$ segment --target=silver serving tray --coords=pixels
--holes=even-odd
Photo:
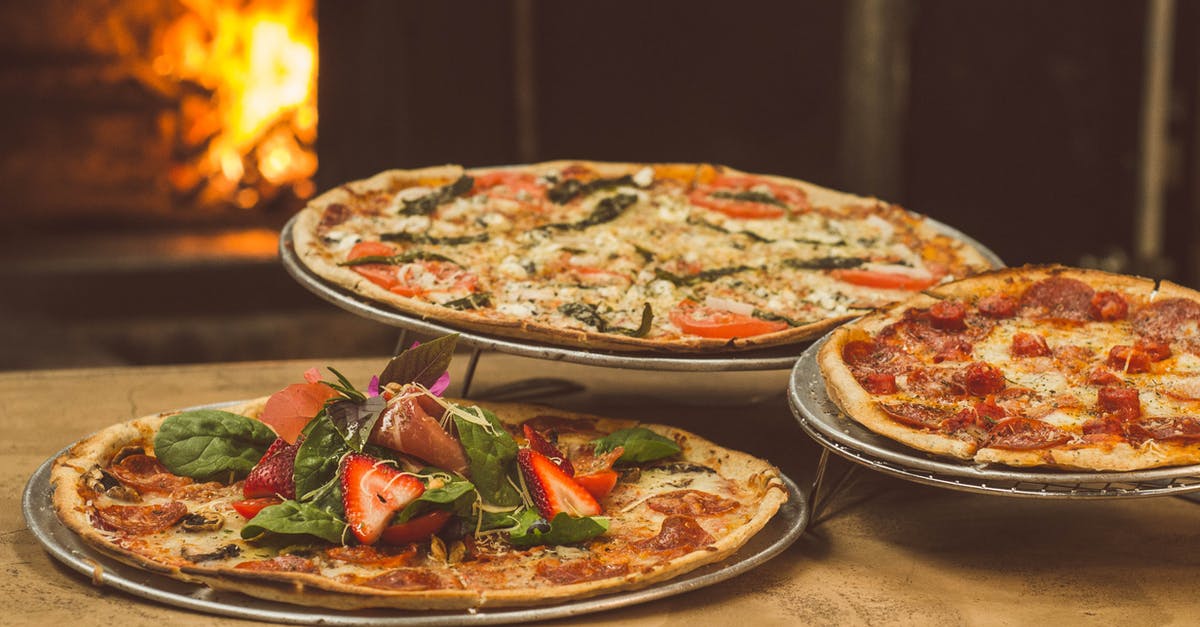
[[[454,327],[437,320],[422,318],[402,313],[334,285],[314,273],[299,260],[294,248],[293,226],[296,219],[294,215],[281,230],[279,253],[284,268],[301,285],[323,299],[345,310],[365,318],[418,333],[429,335],[459,334],[459,343],[468,346],[538,359],[629,369],[702,372],[780,370],[791,368],[808,342],[764,349],[714,355],[670,355],[590,350],[501,337]],[[972,246],[996,268],[1004,267],[1003,261],[993,252],[975,240],[942,223],[926,218],[932,228]]]
[[[69,446],[40,465],[25,486],[22,503],[25,520],[34,536],[54,558],[98,584],[108,586],[140,597],[206,613],[283,623],[308,624],[384,626],[446,626],[521,623],[609,610],[684,593],[732,578],[762,564],[787,548],[802,534],[808,523],[810,512],[806,496],[791,479],[781,475],[790,498],[766,525],[732,556],[720,562],[704,566],[671,580],[643,589],[535,608],[505,608],[452,611],[358,610],[346,611],[307,607],[249,597],[235,592],[213,590],[203,585],[186,583],[129,566],[110,557],[87,544],[60,522],[53,508],[50,472],[53,460],[66,451]]]
[[[830,336],[826,336],[813,344],[801,355],[791,373],[788,388],[789,403],[795,417],[806,432],[818,442],[843,457],[877,471],[920,483],[971,492],[1028,497],[1071,498],[1106,498],[1156,496],[1200,491],[1200,465],[1163,468],[1125,472],[1074,472],[1049,469],[1025,470],[1003,466],[977,463],[936,456],[917,450],[875,433],[845,415],[829,397],[817,360],[818,353]]]

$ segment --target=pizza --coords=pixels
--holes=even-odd
[[[1057,266],[1028,266],[986,273],[936,287],[910,299],[847,324],[833,332],[817,356],[830,398],[852,419],[875,432],[919,450],[959,459],[1021,467],[1036,466],[1089,471],[1122,471],[1200,463],[1200,293],[1165,281]]]
[[[409,365],[384,372],[407,375],[361,392],[344,380],[322,381],[316,371],[272,396],[221,408],[171,412],[111,426],[79,442],[56,460],[52,469],[53,503],[62,522],[92,545],[126,563],[173,578],[277,601],[334,608],[461,609],[549,604],[651,585],[728,557],[760,530],[787,499],[786,486],[773,465],[673,427],[600,417],[526,404],[477,404],[439,397],[437,370],[426,361],[413,366],[413,353],[431,355],[424,344],[401,355]]]
[[[789,178],[750,174],[707,164],[630,164],[565,161],[514,167],[465,169],[455,166],[389,171],[335,188],[310,202],[293,221],[292,238],[299,261],[321,279],[405,314],[435,320],[465,330],[568,346],[631,351],[714,352],[788,344],[813,338],[839,323],[933,285],[992,267],[976,248],[920,216],[888,203],[838,192]]]

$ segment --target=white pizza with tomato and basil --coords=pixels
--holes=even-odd
[[[464,169],[456,166],[391,171],[338,187],[312,201],[293,222],[292,237],[299,260],[322,279],[407,314],[439,320],[464,329],[564,345],[621,350],[703,352],[781,345],[810,339],[842,322],[937,284],[990,268],[978,249],[935,228],[924,218],[891,204],[838,192],[784,177],[749,174],[705,164],[627,164],[574,161],[501,168]]]
[[[876,432],[920,450],[977,462],[1099,471],[1122,471],[1200,463],[1200,293],[1178,285],[1137,277],[1056,266],[1030,266],[987,273],[934,288],[907,301],[856,320],[834,331],[817,357],[831,398],[853,419]]]
[[[53,501],[60,519],[86,541],[122,561],[170,577],[273,600],[336,608],[378,607],[440,609],[549,604],[651,585],[728,557],[761,529],[788,498],[778,470],[763,460],[719,446],[680,429],[518,404],[473,404],[439,397],[453,341],[442,339],[411,349],[393,359],[367,391],[359,391],[334,370],[335,381],[322,381],[314,368],[305,379],[269,397],[228,407],[168,413],[114,425],[76,444],[52,466]]]

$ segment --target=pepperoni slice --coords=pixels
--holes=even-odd
[[[664,514],[697,517],[711,516],[731,510],[739,506],[736,501],[710,493],[689,489],[682,489],[655,496],[647,501],[647,505],[650,509]]]
[[[1054,426],[1039,420],[1017,417],[1011,417],[998,422],[992,429],[986,442],[987,448],[994,448],[1012,450],[1030,450],[1047,448],[1070,440],[1070,434]]]
[[[1062,277],[1051,277],[1037,282],[1030,286],[1020,299],[1020,307],[1023,314],[1033,318],[1075,321],[1089,320],[1092,301],[1095,291],[1091,287],[1079,280]]]
[[[1178,340],[1195,338],[1200,335],[1200,303],[1184,298],[1170,298],[1156,301],[1136,312],[1132,320],[1133,330],[1140,335],[1154,339],[1169,342]]]
[[[1138,422],[1125,424],[1126,436],[1136,446],[1149,440],[1160,441],[1191,442],[1200,441],[1200,418],[1192,416],[1179,416],[1175,417],[1156,417],[1146,418]]]
[[[908,391],[914,395],[935,400],[964,396],[967,392],[964,382],[961,369],[915,367],[908,373],[905,386]]]
[[[339,546],[328,549],[325,553],[331,559],[354,564],[378,566],[385,568],[394,568],[411,565],[417,555],[417,544],[408,544],[403,549],[379,548],[371,545]]]
[[[1110,370],[1102,366],[1097,366],[1088,376],[1087,383],[1090,385],[1104,386],[1121,384],[1123,380]]]
[[[941,431],[965,437],[972,440],[982,440],[994,424],[1007,416],[1006,410],[995,402],[994,398],[989,396],[986,400],[975,403],[972,407],[962,409],[953,417],[941,423]]]
[[[669,515],[663,521],[659,532],[656,536],[635,542],[634,546],[640,549],[658,552],[689,552],[713,542],[713,538],[692,518],[680,515]]]
[[[320,568],[310,559],[288,554],[261,560],[244,561],[233,567],[237,569],[259,572],[287,572],[318,573]]]
[[[1084,435],[1093,435],[1120,436],[1124,435],[1125,429],[1120,418],[1114,415],[1107,415],[1089,421],[1083,424],[1081,428]]]
[[[956,331],[964,329],[967,309],[963,303],[955,301],[940,301],[929,307],[930,325],[935,329]]]
[[[1093,366],[1095,357],[1094,352],[1086,346],[1073,345],[1055,346],[1052,351],[1056,366],[1061,371],[1068,374],[1081,374]]]
[[[1132,374],[1149,372],[1151,362],[1148,354],[1131,346],[1123,345],[1116,345],[1110,350],[1107,361],[1107,365],[1114,370]]]
[[[455,580],[441,575],[426,568],[397,568],[381,575],[369,579],[362,583],[370,587],[391,590],[431,590],[453,588],[462,588],[462,584]]]
[[[881,395],[897,393],[898,389],[895,374],[877,373],[867,373],[860,377],[856,375],[856,379],[865,390],[873,394]]]
[[[1051,352],[1046,342],[1045,338],[1040,335],[1023,332],[1018,332],[1012,337],[1011,354],[1015,357],[1027,357],[1050,356]]]
[[[1141,409],[1138,390],[1133,388],[1117,386],[1105,386],[1098,391],[1097,406],[1101,413],[1113,415],[1121,421],[1135,420],[1141,416]]]
[[[1018,307],[1018,303],[1016,299],[1006,294],[994,294],[983,297],[976,304],[977,309],[984,315],[993,318],[1009,318],[1015,315]]]
[[[167,529],[179,522],[188,512],[185,505],[177,500],[165,503],[146,506],[124,505],[113,505],[95,508],[96,517],[107,527],[133,535],[148,535]]]
[[[175,475],[169,472],[155,457],[143,454],[133,454],[125,457],[119,462],[109,467],[108,471],[123,484],[142,493],[149,492],[168,494],[179,488],[193,483],[192,479]]]
[[[965,384],[967,392],[976,396],[984,396],[997,393],[1005,387],[1006,383],[1003,373],[993,365],[983,362],[973,362],[965,369]]]
[[[938,429],[944,421],[952,417],[948,410],[937,407],[908,402],[899,403],[878,403],[879,407],[891,417],[900,423],[919,428],[930,429]]]
[[[547,558],[538,562],[534,570],[538,576],[555,584],[565,585],[622,576],[629,572],[629,566],[625,563],[607,563],[594,558],[578,559],[565,562],[556,558]]]
[[[855,374],[864,373],[898,374],[905,371],[914,360],[897,347],[873,340],[855,340],[846,343],[842,351],[843,359]]]
[[[1089,315],[1094,319],[1100,321],[1113,321],[1125,319],[1128,313],[1128,302],[1120,293],[1109,290],[1096,292],[1092,297],[1089,311]]]
[[[1134,348],[1145,353],[1151,362],[1158,362],[1168,358],[1172,355],[1171,346],[1167,343],[1149,339],[1139,339],[1134,343]]]

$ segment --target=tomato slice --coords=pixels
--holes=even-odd
[[[807,196],[803,190],[754,177],[742,176],[717,176],[710,185],[699,186],[689,196],[691,203],[741,219],[770,219],[782,217],[790,210],[803,210],[809,207]],[[726,194],[731,195],[748,192],[766,193],[777,202],[761,202],[753,200],[721,197]]]
[[[368,241],[356,243],[347,256],[347,261],[351,261],[359,258],[371,256],[390,256],[395,255],[397,251],[393,246],[383,242]]]
[[[452,515],[449,510],[434,510],[427,513],[413,518],[403,523],[391,525],[385,528],[379,541],[386,544],[403,544],[426,539],[441,529],[450,519]]]
[[[670,320],[685,333],[708,338],[729,339],[739,337],[750,337],[784,330],[789,326],[786,322],[766,320],[700,305],[690,300],[685,300],[669,314]]]
[[[838,280],[857,285],[885,289],[899,289],[917,291],[927,288],[937,283],[938,279],[932,276],[925,278],[877,270],[853,269],[839,269],[831,271],[831,275]]]
[[[470,195],[485,193],[492,197],[520,201],[538,201],[545,200],[547,191],[545,187],[537,182],[537,176],[533,174],[507,171],[498,171],[476,176]]]
[[[604,470],[590,474],[574,476],[575,481],[591,494],[595,498],[599,501],[606,497],[613,490],[618,478],[618,473],[613,470]]]
[[[282,503],[282,499],[276,496],[270,496],[233,501],[230,505],[241,515],[247,519],[251,519],[259,513],[264,508]]]

